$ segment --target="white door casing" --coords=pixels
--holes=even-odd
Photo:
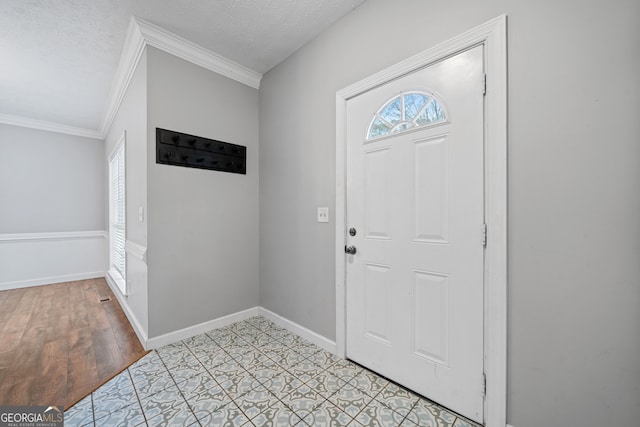
[[[501,16],[462,34],[416,55],[337,92],[336,97],[336,331],[336,348],[338,356],[346,356],[346,284],[347,258],[343,252],[348,240],[346,217],[346,193],[347,101],[367,91],[478,45],[483,45],[486,71],[486,87],[484,127],[485,152],[484,169],[484,197],[487,247],[484,256],[484,352],[486,380],[484,423],[487,427],[506,426],[506,323],[507,263],[506,194],[507,182],[506,165],[507,139],[506,16]]]
[[[483,46],[478,46],[347,100],[347,227],[357,229],[356,235],[347,237],[347,245],[354,245],[358,251],[347,258],[347,356],[352,359],[478,422],[483,422],[483,254],[482,227],[484,222],[483,167]],[[375,112],[383,105],[395,127],[416,126],[409,118],[425,116],[432,101],[440,106],[439,118],[433,113],[435,122],[369,139],[367,133]]]

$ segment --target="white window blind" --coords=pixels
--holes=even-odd
[[[110,261],[109,272],[111,276],[117,284],[123,294],[126,295],[126,254],[125,250],[126,238],[126,205],[125,182],[125,151],[124,136],[111,156],[109,162],[109,178],[110,186],[109,199],[110,207],[109,211],[110,255]]]

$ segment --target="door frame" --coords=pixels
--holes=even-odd
[[[340,90],[336,94],[336,190],[335,211],[336,313],[336,354],[342,357],[346,357],[346,260],[344,249],[346,242],[346,188],[347,100],[383,84],[477,45],[484,45],[486,84],[484,129],[485,220],[487,228],[484,268],[484,360],[486,380],[486,390],[484,419],[486,427],[504,427],[506,423],[507,357],[507,32],[507,18],[505,14]]]

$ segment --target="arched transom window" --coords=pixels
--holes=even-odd
[[[411,92],[398,95],[393,98],[383,105],[374,116],[369,126],[367,134],[367,140],[379,138],[390,134],[402,132],[407,130],[445,121],[447,117],[443,107],[432,94],[420,92]]]

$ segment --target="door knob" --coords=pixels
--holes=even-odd
[[[355,246],[345,246],[345,253],[353,255],[356,254],[357,251]]]

